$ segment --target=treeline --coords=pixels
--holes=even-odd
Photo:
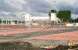
[[[71,11],[69,10],[61,10],[57,12],[57,17],[63,22],[70,22],[71,18]]]
[[[78,18],[76,19],[72,19],[71,22],[77,23],[78,22]]]
[[[25,23],[25,21],[21,21],[13,20],[6,20],[0,19],[0,24],[11,24],[13,22],[16,24],[20,23],[23,24]]]

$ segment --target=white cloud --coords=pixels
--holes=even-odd
[[[72,14],[71,17],[73,19],[77,19],[78,18],[78,14]]]
[[[2,11],[1,13],[5,15],[9,15],[10,13],[11,12]]]
[[[24,13],[25,12],[32,13],[34,15],[40,15],[41,16],[42,15],[43,16],[49,13],[47,12],[51,9],[55,9],[59,10],[59,9],[64,7],[66,9],[72,9],[72,11],[76,12],[78,15],[78,11],[77,8],[78,10],[78,5],[77,0],[0,0],[0,11],[6,11],[1,13],[7,14],[9,14],[5,12],[11,12],[11,14],[15,14],[19,15]],[[1,1],[2,1],[2,2],[1,3]]]
[[[27,3],[23,0],[5,0],[5,4],[6,3],[12,7],[13,8],[15,8],[21,10],[23,9],[23,5]]]
[[[59,7],[62,5],[66,5],[75,6],[77,2],[77,0],[46,0],[49,4],[50,2],[50,7],[53,8],[58,9],[57,5],[58,6],[60,3],[61,5]]]
[[[28,13],[23,11],[21,12],[16,12],[14,13],[18,15],[15,15],[19,17],[20,15],[21,17],[26,14]]]

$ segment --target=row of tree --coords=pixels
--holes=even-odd
[[[78,18],[77,19],[73,19],[70,21],[75,23],[78,22]]]
[[[8,20],[4,20],[0,19],[0,24],[11,24],[11,22],[14,22],[16,24],[20,23],[24,24],[25,22],[26,21],[22,21],[12,20],[14,21]]]
[[[56,10],[51,10],[48,15],[50,16],[48,17],[51,17],[51,13],[56,13],[57,17],[63,22],[70,22],[71,20],[71,11],[69,10],[61,10],[57,12]]]
[[[61,10],[63,11],[59,11],[57,14],[57,17],[63,22],[65,22],[76,23],[78,22],[78,18],[76,19],[72,19],[71,16],[71,11],[69,10]]]
[[[71,20],[71,11],[69,10],[61,10],[57,13],[57,17],[63,22],[70,22]]]

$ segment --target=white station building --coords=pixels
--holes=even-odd
[[[52,16],[32,16],[29,14],[24,15],[25,21],[25,25],[27,26],[31,26],[29,25],[33,24],[33,22],[33,21],[38,22],[36,21],[45,22],[51,22],[49,21],[53,22],[52,21],[57,23],[62,21],[57,17],[56,12],[51,12],[50,15]],[[34,23],[34,24],[38,24],[39,23]]]

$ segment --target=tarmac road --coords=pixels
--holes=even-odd
[[[66,27],[68,28],[64,27],[65,28],[61,27],[63,28],[54,28],[42,29],[45,30],[45,31],[40,32],[33,32],[29,34],[26,33],[18,34],[11,36],[0,36],[0,42],[13,41],[15,41],[23,39],[28,39],[32,37],[43,35],[58,34],[66,32],[70,32],[77,31],[78,29],[77,27]],[[55,30],[50,30],[53,29]],[[47,32],[46,30],[48,30]]]

